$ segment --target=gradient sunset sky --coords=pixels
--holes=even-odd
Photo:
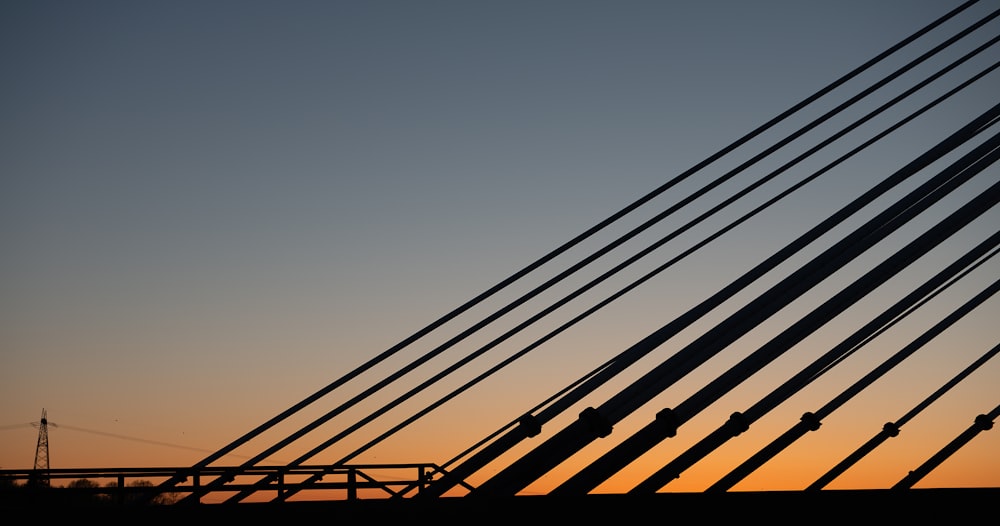
[[[515,272],[959,5],[938,0],[846,1],[354,1],[41,1],[0,3],[0,149],[0,469],[32,467],[41,410],[48,411],[51,467],[187,466],[201,459]],[[444,462],[703,299],[999,100],[1000,80],[996,72],[921,118],[904,134],[830,172],[785,206],[779,206],[594,316],[355,460],[359,462]],[[743,484],[739,489],[801,489],[997,343],[1000,299],[993,298]],[[770,389],[932,273],[995,231],[1000,215],[995,209],[976,221],[886,293],[816,335],[657,448],[600,488],[624,491]],[[891,333],[756,424],[665,489],[698,492],[985,286],[1000,275],[1000,262],[990,261]],[[831,487],[887,488],[1000,402],[1000,359],[988,363]],[[490,353],[488,357],[315,460],[333,461],[726,223],[719,218]],[[775,320],[658,397],[568,464],[526,490],[543,492],[711,379],[784,326]],[[1000,486],[1000,431],[985,432],[925,480],[921,486]],[[473,311],[275,432],[272,443],[528,290],[527,285]],[[650,209],[561,260],[572,263],[807,121],[801,118],[752,144],[721,166],[651,203]],[[998,59],[993,47],[914,99],[846,139],[837,156]],[[921,46],[835,94],[838,103],[998,6],[981,1]],[[527,316],[521,313],[441,356],[415,378],[376,397],[386,402]],[[681,224],[680,218],[639,237],[594,270],[531,304],[541,307]],[[882,257],[998,178],[995,166],[879,253]],[[694,331],[668,344],[580,405],[596,405],[694,338]],[[268,463],[287,462],[379,406],[375,402],[354,409]],[[964,43],[901,81],[910,85],[1000,32],[995,19]],[[793,169],[776,187],[786,187],[835,157],[830,153]],[[512,459],[577,417],[577,408],[510,455]],[[819,139],[862,115],[856,110],[816,132]],[[258,444],[223,459],[232,465],[261,449]],[[799,316],[824,297],[817,294],[791,309]],[[872,258],[852,266],[850,277],[871,268]],[[836,239],[828,238],[809,250],[812,256]],[[754,176],[781,164],[770,160]]]

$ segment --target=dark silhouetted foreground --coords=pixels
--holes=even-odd
[[[765,519],[770,524],[829,524],[833,521],[858,521],[867,524],[889,520],[894,524],[907,523],[956,524],[968,519],[981,520],[996,514],[996,506],[1000,501],[1000,488],[979,489],[849,490],[829,490],[817,492],[734,492],[719,494],[695,493],[664,493],[645,496],[621,495],[591,495],[580,497],[529,496],[481,499],[465,497],[426,499],[287,502],[278,504],[258,503],[151,506],[71,506],[60,509],[79,521],[160,521],[168,522],[215,520],[227,521],[318,520],[328,524],[347,521],[372,524],[417,520],[433,524],[468,524],[480,521],[503,524],[596,524],[630,521],[663,523],[696,521],[710,524],[751,519]],[[4,503],[8,517],[16,511],[31,512],[40,510],[30,502]]]

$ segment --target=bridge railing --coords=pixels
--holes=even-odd
[[[218,479],[227,481],[223,489],[212,493],[231,493],[249,490],[266,499],[283,500],[286,495],[299,494],[303,500],[351,500],[363,498],[393,498],[420,491],[435,475],[445,473],[441,467],[431,463],[402,463],[396,464],[307,465],[289,466],[219,467],[85,468],[48,469],[43,472],[34,469],[0,470],[0,502],[10,502],[23,496],[42,498],[50,497],[61,502],[77,502],[96,501],[123,504],[140,501],[139,497],[155,492],[153,503],[168,504],[177,501],[179,496],[198,492],[206,484]],[[157,483],[173,477],[184,479],[181,483],[165,489],[156,488]],[[271,480],[261,487],[260,480]]]

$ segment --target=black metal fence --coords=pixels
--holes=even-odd
[[[40,470],[0,470],[0,502],[11,503],[26,498],[42,502],[65,503],[87,503],[120,505],[139,504],[172,504],[187,496],[200,494],[204,485],[217,481],[225,482],[227,491],[237,492],[251,490],[258,495],[280,501],[292,494],[299,494],[302,500],[353,500],[365,498],[394,498],[417,493],[438,474],[444,473],[438,465],[427,463],[367,464],[343,465],[256,466],[250,469],[231,467],[77,468]],[[160,482],[169,479],[184,481],[169,487],[160,487]]]

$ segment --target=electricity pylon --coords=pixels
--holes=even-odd
[[[39,430],[34,463],[34,472],[29,479],[29,484],[38,487],[49,487],[50,483],[49,468],[48,422],[45,409],[43,408],[40,421],[38,425]]]

